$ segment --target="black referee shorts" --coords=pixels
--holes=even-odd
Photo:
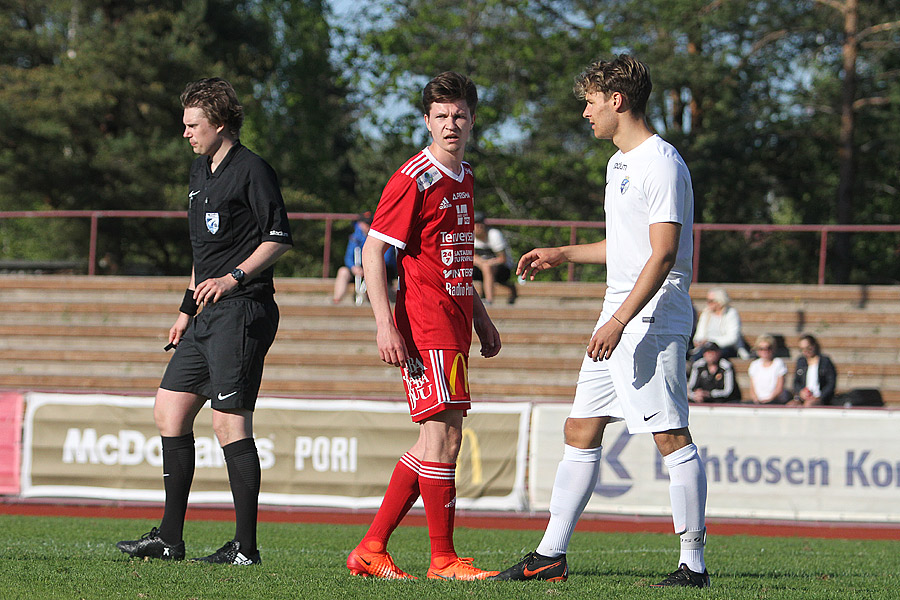
[[[209,398],[213,409],[254,409],[262,377],[265,356],[275,337],[279,320],[279,312],[274,300],[263,301],[247,298],[225,299],[205,307],[192,321],[179,343],[162,379],[160,387],[171,391],[192,393]]]

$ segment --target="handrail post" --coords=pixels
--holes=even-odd
[[[700,253],[699,251],[701,240],[702,231],[695,227],[693,230],[694,240],[693,244],[692,269],[692,283],[697,283],[699,280],[699,273]]]
[[[574,281],[574,263],[569,262],[567,268],[567,281],[570,282]],[[575,245],[577,241],[576,227],[574,225],[570,227],[570,232],[569,245]]]
[[[330,260],[332,232],[332,225],[333,221],[331,217],[325,217],[325,234],[323,256],[322,279],[328,278],[330,270]]]
[[[96,265],[97,253],[98,235],[99,213],[95,211],[90,214],[90,233],[89,252],[88,275],[92,276],[96,275]]]
[[[822,229],[820,240],[819,257],[818,280],[818,285],[824,285],[825,281],[826,258],[827,246],[827,229]]]

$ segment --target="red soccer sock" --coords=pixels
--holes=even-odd
[[[438,568],[442,568],[457,559],[453,541],[456,498],[455,475],[455,465],[451,463],[439,463],[422,461],[419,483],[425,510],[431,545],[431,564]]]
[[[421,468],[421,461],[409,453],[405,453],[396,465],[381,505],[368,531],[359,545],[372,552],[383,552],[390,536],[408,512],[419,496],[419,472]]]

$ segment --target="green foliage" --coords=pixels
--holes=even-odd
[[[441,70],[454,69],[470,75],[479,86],[480,102],[468,157],[475,169],[478,207],[494,218],[603,220],[605,165],[616,147],[592,138],[572,89],[573,78],[594,59],[629,51],[650,65],[654,83],[648,117],[653,127],[680,150],[692,170],[698,223],[808,224],[847,221],[859,224],[897,223],[900,201],[900,143],[900,31],[894,0],[860,2],[854,105],[855,128],[852,179],[840,171],[841,106],[848,81],[843,65],[844,19],[837,9],[844,1],[574,0],[378,0],[353,4],[342,20],[334,19],[327,0],[120,0],[0,0],[0,210],[65,209],[183,209],[187,169],[193,156],[182,140],[178,96],[186,81],[215,74],[231,80],[246,108],[243,142],[271,163],[278,172],[289,211],[353,213],[374,208],[387,178],[408,157],[428,142],[418,106],[422,85]],[[703,281],[806,281],[811,260],[798,237],[771,236],[768,242],[743,247],[741,236],[711,236],[703,242]],[[101,220],[101,251],[126,272],[186,274],[189,258],[177,224]],[[87,249],[89,229],[82,222],[0,225],[0,246],[5,258],[56,258]],[[851,249],[839,243],[828,255],[853,258],[840,278],[857,282],[896,281],[896,246],[853,235]],[[299,222],[296,248],[279,262],[281,275],[319,275],[324,227]],[[511,233],[516,251],[553,243],[557,233],[538,229]],[[344,240],[336,232],[331,255],[342,254]],[[842,182],[853,181],[848,199],[838,200]],[[578,270],[579,277],[603,276],[593,267]]]
[[[603,171],[611,146],[598,151],[606,156],[595,160],[580,113],[581,106],[572,93],[573,76],[609,45],[601,31],[577,26],[580,16],[567,14],[567,3],[494,0],[462,4],[446,1],[432,2],[412,1],[370,3],[350,46],[343,49],[363,111],[361,118],[372,122],[375,134],[361,139],[358,154],[372,152],[365,147],[376,146],[376,155],[392,158],[379,177],[367,177],[371,164],[355,162],[365,197],[376,198],[390,173],[407,157],[426,143],[418,102],[424,82],[443,70],[457,70],[470,76],[480,88],[475,137],[467,154],[475,169],[478,205],[491,217],[600,219],[602,212],[592,171]],[[405,115],[411,111],[416,117],[396,122],[398,112]],[[395,107],[401,101],[406,110]]]
[[[526,582],[448,582],[423,579],[428,566],[429,543],[425,528],[401,526],[392,537],[390,549],[398,565],[421,578],[417,581],[382,581],[350,576],[345,566],[346,556],[364,534],[365,526],[260,523],[259,536],[263,564],[257,568],[128,559],[113,546],[118,539],[132,539],[154,525],[148,521],[14,516],[0,517],[0,551],[5,559],[0,581],[7,599],[108,598],[255,598],[260,600],[290,598],[358,598],[393,600],[472,598],[487,600],[566,598],[612,598],[643,600],[658,593],[668,598],[698,598],[697,590],[654,590],[647,587],[674,569],[679,555],[675,535],[575,532],[568,556],[571,577],[564,583]],[[900,542],[737,536],[716,536],[713,526],[706,552],[713,585],[699,596],[710,599],[745,600],[774,599],[886,600],[895,597],[900,569]],[[455,546],[479,566],[499,569],[510,565],[535,548],[540,531],[456,529]],[[233,535],[233,523],[187,521],[185,533],[188,557],[209,554]]]
[[[336,78],[329,61],[329,34],[323,1],[285,2],[262,0],[188,0],[184,2],[134,0],[113,3],[96,0],[32,0],[28,2],[5,2],[0,24],[0,210],[44,209],[100,209],[185,210],[187,174],[193,155],[183,139],[179,95],[187,82],[208,76],[222,76],[233,83],[246,109],[245,143],[273,164],[280,174],[289,210],[317,211],[330,209],[333,197],[346,196],[354,183],[345,166],[346,142],[339,132],[347,125],[341,109],[342,91],[330,82]],[[183,227],[167,222],[101,220],[100,256],[107,255],[125,273],[187,274],[190,269],[190,250]],[[61,250],[4,239],[11,227],[6,227],[0,244],[29,258],[48,258]],[[66,228],[67,244],[87,249],[87,230],[79,224]],[[288,273],[301,274],[307,261],[299,256]]]
[[[828,3],[807,0],[791,3],[762,0],[711,2],[707,0],[614,0],[597,4],[572,0],[529,2],[487,0],[465,3],[406,0],[368,3],[345,55],[366,119],[374,123],[375,134],[359,138],[362,150],[374,146],[382,159],[390,155],[393,164],[354,162],[367,196],[375,197],[388,174],[424,141],[420,122],[398,117],[397,103],[413,108],[423,82],[442,70],[453,69],[470,74],[479,86],[480,98],[475,140],[468,155],[475,168],[478,206],[494,217],[602,220],[606,162],[615,147],[592,139],[580,115],[582,106],[571,94],[572,78],[593,59],[629,51],[650,65],[655,87],[648,113],[651,124],[683,154],[692,170],[698,223],[832,223],[837,221],[839,103],[841,91],[842,20]],[[898,161],[877,159],[900,154],[896,107],[900,99],[899,63],[900,26],[868,32],[859,63],[859,97],[880,99],[859,105],[856,223],[895,222],[900,205]],[[758,247],[740,249],[741,237],[704,242],[704,272],[725,281],[807,280],[808,264],[784,266],[785,258],[794,257],[795,242],[776,236]],[[885,1],[861,6],[860,29],[895,20]],[[880,279],[884,274],[857,260],[853,278]],[[877,264],[894,258],[894,248],[883,248]],[[552,241],[539,235],[529,237],[538,246]],[[735,256],[755,256],[759,250],[760,261],[734,260]],[[369,175],[376,166],[384,171],[381,178]]]

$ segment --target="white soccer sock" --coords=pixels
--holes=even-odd
[[[550,504],[550,520],[540,543],[537,548],[537,553],[550,558],[565,554],[576,524],[594,490],[598,477],[602,447],[590,449],[581,449],[565,445],[563,460],[559,464],[552,492]]]
[[[707,477],[695,444],[690,444],[664,457],[664,461],[669,471],[670,485],[670,494],[675,532],[681,536],[681,546],[679,564],[684,562],[691,571],[702,573],[706,569],[704,556],[705,534],[705,514],[707,494]]]

